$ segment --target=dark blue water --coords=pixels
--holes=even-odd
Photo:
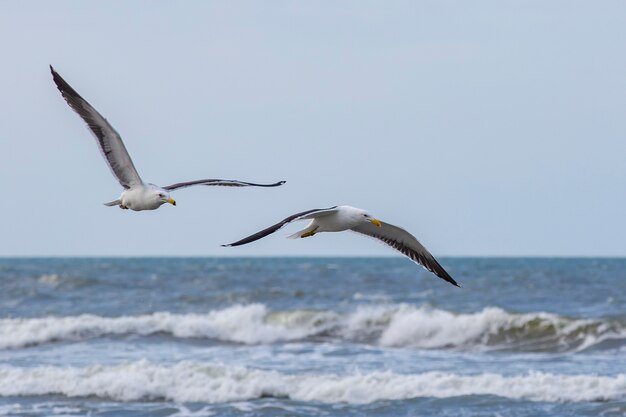
[[[347,415],[436,416],[626,416],[626,259],[443,259],[443,265],[463,287],[455,288],[404,259],[288,258],[146,258],[142,259],[0,259],[0,415],[23,416],[244,416],[343,416]]]

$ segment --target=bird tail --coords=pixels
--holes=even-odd
[[[121,200],[119,199],[106,203],[103,204],[106,206],[111,207],[121,205]]]

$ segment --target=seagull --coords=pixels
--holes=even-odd
[[[154,210],[166,203],[176,205],[176,201],[169,196],[171,191],[196,185],[238,187],[254,186],[259,187],[275,187],[285,184],[285,180],[270,184],[260,184],[235,180],[213,179],[204,179],[177,183],[162,187],[149,183],[145,183],[140,177],[130,157],[120,136],[104,117],[84,99],[50,66],[53,79],[57,87],[68,104],[85,122],[93,134],[101,152],[113,174],[124,189],[120,198],[105,204],[107,206],[118,206],[123,209],[130,209],[135,211]]]
[[[300,220],[311,220],[306,228],[287,237],[289,238],[306,238],[322,232],[339,232],[349,230],[376,239],[394,249],[449,283],[458,287],[457,283],[444,269],[427,249],[409,232],[397,226],[383,222],[373,217],[366,210],[344,205],[320,209],[313,209],[294,214],[271,226],[236,242],[221,246],[228,247],[240,246],[256,241],[277,231],[289,223]]]

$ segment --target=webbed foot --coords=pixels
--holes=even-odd
[[[303,238],[314,236],[316,234],[317,226],[316,228],[312,230],[302,234],[300,237]]]

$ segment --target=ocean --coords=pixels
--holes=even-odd
[[[626,416],[626,259],[441,258],[441,262],[463,288],[454,287],[401,257],[389,258],[158,258],[0,259],[0,416],[451,416]]]

